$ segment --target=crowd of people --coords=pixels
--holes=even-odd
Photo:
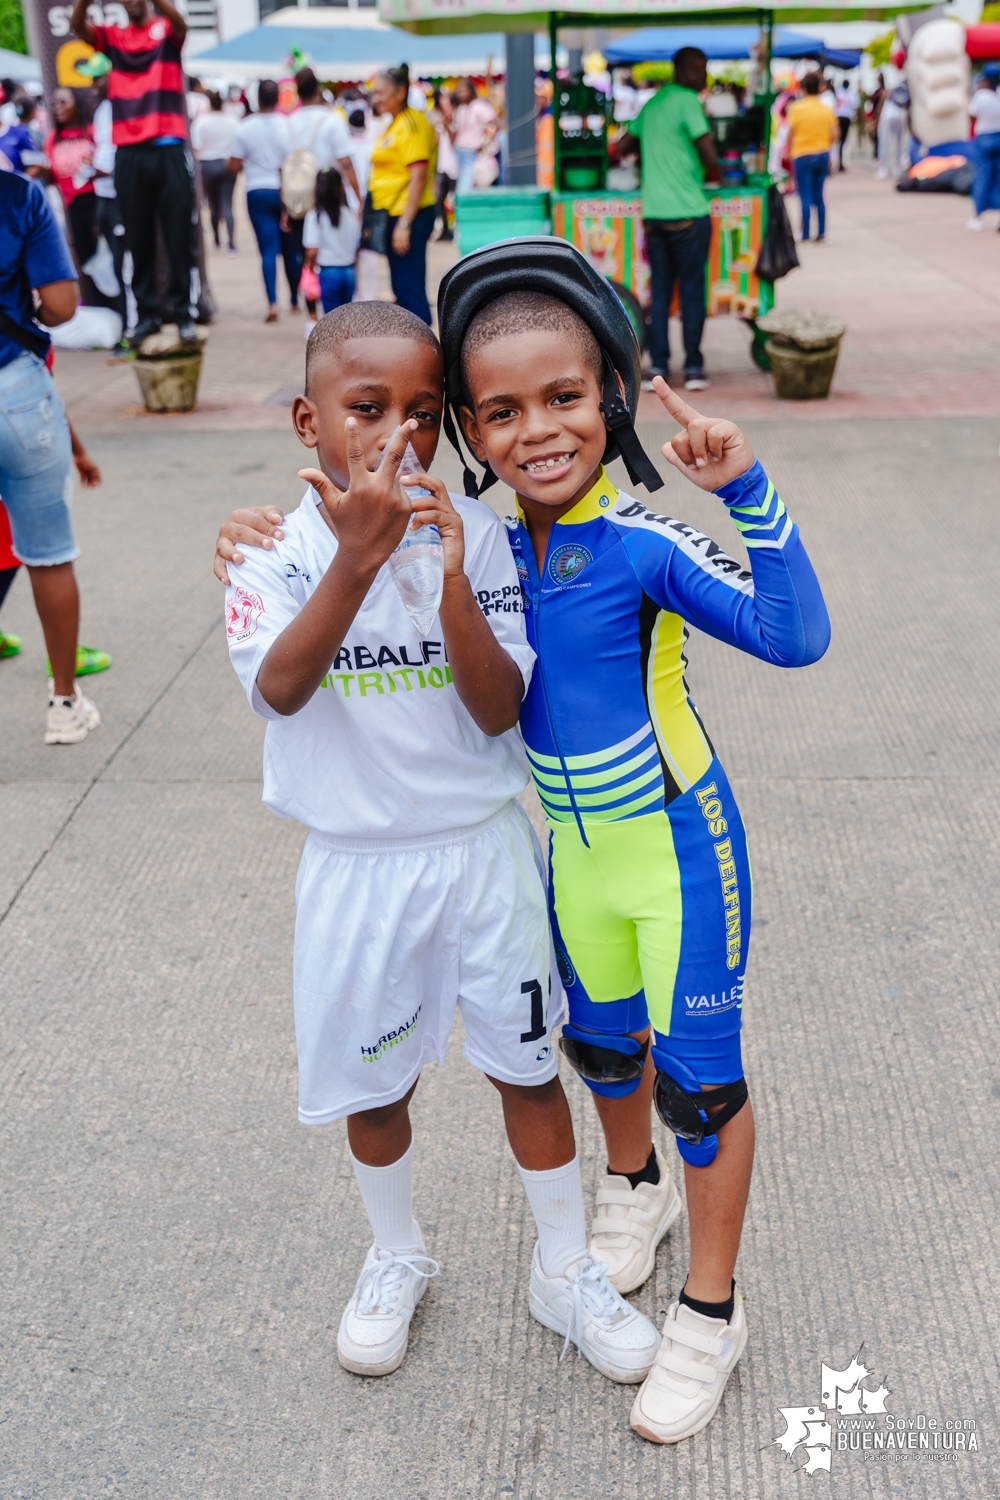
[[[214,92],[184,78],[180,61],[187,23],[168,0],[126,0],[127,27],[98,24],[80,2],[73,15],[74,30],[96,50],[77,67],[91,82],[91,93],[59,86],[46,105],[31,91],[4,80],[0,116],[0,179],[5,197],[0,266],[0,395],[20,403],[18,423],[0,418],[0,606],[23,564],[28,573],[51,660],[46,743],[78,743],[101,721],[97,708],[81,691],[78,678],[111,666],[107,652],[78,643],[79,599],[72,565],[77,555],[69,503],[73,466],[85,487],[100,484],[100,472],[68,421],[52,377],[54,351],[45,329],[70,323],[77,311],[81,293],[118,314],[119,354],[138,349],[169,321],[181,346],[197,339],[199,231],[195,211],[197,177],[207,204],[216,247],[224,229],[229,253],[237,253],[232,189],[244,173],[247,206],[261,261],[269,324],[278,319],[277,262],[283,262],[292,312],[308,306],[307,337],[319,315],[352,300],[374,298],[377,255],[385,255],[396,302],[428,324],[432,319],[426,291],[426,245],[439,215],[444,239],[452,236],[448,197],[468,175],[468,157],[496,134],[496,111],[466,80],[451,94],[438,89],[431,110],[412,108],[406,66],[379,74],[368,93],[352,89],[333,108],[311,68],[298,70],[295,109],[278,110],[278,85],[262,80],[253,106],[243,89]],[[19,653],[20,637],[0,632],[0,658]],[[158,266],[157,235],[165,246],[165,287]]]

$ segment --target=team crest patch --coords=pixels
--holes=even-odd
[[[576,983],[575,971],[567,953],[558,943],[555,947],[558,973],[564,988],[569,989]]]
[[[227,635],[230,642],[238,644],[248,639],[255,632],[259,618],[264,612],[264,606],[260,596],[241,587],[236,587],[227,605],[226,614]]]
[[[593,561],[593,555],[588,549],[576,543],[566,543],[556,549],[549,560],[548,569],[551,578],[557,585],[573,582],[588,564]]]
[[[157,18],[151,25],[149,29],[149,34],[150,40],[157,42],[162,41],[169,29],[168,23],[162,18]]]

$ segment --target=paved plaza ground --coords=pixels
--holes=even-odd
[[[1000,1076],[995,905],[1000,893],[1000,650],[997,627],[1000,235],[964,233],[967,200],[897,196],[860,170],[833,183],[830,238],[779,291],[780,302],[843,312],[850,326],[832,403],[788,408],[749,366],[738,325],[710,325],[714,408],[739,415],[801,529],[829,600],[834,640],[822,663],[784,674],[693,634],[689,684],[745,810],[756,893],[744,1043],[760,1142],[738,1277],[746,1299],[751,1341],[711,1428],[677,1448],[653,1448],[627,1429],[631,1390],[611,1385],[528,1317],[526,1289],[533,1230],[492,1090],[459,1056],[426,1073],[415,1095],[416,1211],[441,1269],[417,1313],[405,1365],[387,1380],[359,1380],[337,1366],[334,1333],[369,1239],[341,1125],[307,1131],[296,1123],[290,976],[294,875],[304,832],[260,807],[261,734],[229,666],[211,552],[218,521],[235,503],[298,503],[301,454],[279,400],[301,380],[302,334],[291,318],[268,330],[246,222],[238,258],[211,262],[221,315],[208,349],[203,407],[187,419],[134,416],[134,375],[94,354],[59,357],[56,374],[105,478],[101,490],[77,495],[85,640],[113,652],[114,668],[89,686],[105,721],[80,747],[43,747],[44,652],[25,580],[18,579],[1,618],[26,638],[22,656],[0,664],[0,1489],[3,1500],[582,1500],[836,1500],[901,1495],[987,1500],[1000,1494],[997,1257]],[[843,1370],[858,1352],[897,1417],[974,1424],[980,1451],[933,1463],[917,1449],[892,1464],[834,1451],[831,1474],[807,1475],[778,1448],[783,1408],[819,1407],[822,1364]],[[686,1272],[686,1218],[679,1220],[635,1303],[658,1320]],[[739,550],[721,506],[670,472],[657,503]],[[603,1169],[595,1114],[583,1085],[567,1077],[589,1193]],[[672,428],[649,419],[640,434],[653,453]],[[441,472],[458,483],[456,460],[442,448]]]

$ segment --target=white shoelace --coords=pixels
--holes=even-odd
[[[373,1314],[378,1308],[386,1315],[393,1315],[409,1273],[429,1278],[439,1274],[440,1267],[437,1262],[422,1253],[394,1255],[373,1262],[362,1275],[357,1288],[357,1312],[362,1315]]]
[[[560,1361],[564,1358],[571,1343],[576,1345],[579,1359],[582,1353],[581,1345],[583,1336],[585,1307],[598,1320],[614,1317],[621,1313],[621,1300],[607,1279],[608,1263],[587,1258],[574,1280],[570,1283],[572,1290],[572,1308]]]

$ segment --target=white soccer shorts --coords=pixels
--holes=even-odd
[[[305,844],[296,885],[297,910],[294,958],[294,1002],[299,1071],[299,1120],[317,1125],[401,1099],[427,1063],[446,1059],[456,1006],[461,1008],[466,1034],[464,1055],[472,1065],[502,1082],[538,1086],[558,1072],[551,1031],[562,1019],[564,1004],[549,933],[541,851],[522,807],[513,801],[484,823],[430,837],[368,840],[311,833]]]

